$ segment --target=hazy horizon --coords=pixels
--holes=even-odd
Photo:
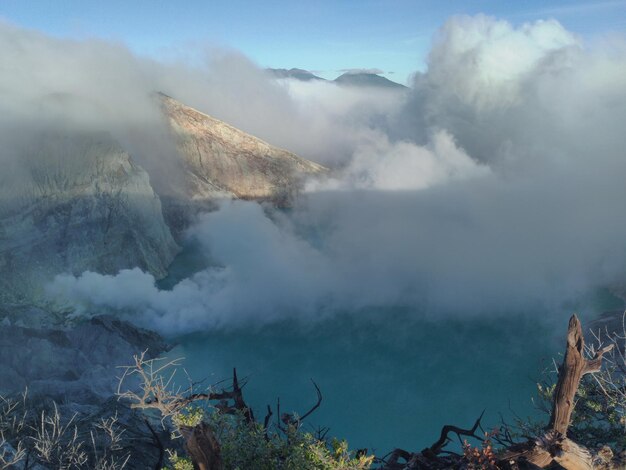
[[[106,8],[95,3],[66,0],[60,2],[7,0],[0,5],[0,17],[11,23],[56,37],[78,40],[94,39],[126,45],[134,54],[161,61],[182,62],[202,66],[205,62],[207,50],[216,49],[238,50],[260,67],[299,68],[311,71],[325,78],[333,79],[347,69],[378,70],[390,79],[408,86],[412,73],[426,70],[428,53],[434,36],[441,25],[451,16],[484,14],[511,22],[516,27],[529,22],[554,19],[588,42],[602,41],[607,35],[624,33],[626,4],[623,0],[583,1],[560,0],[547,3],[537,0],[524,2],[483,0],[476,2],[452,2],[399,0],[395,1],[376,0],[336,2],[325,0],[312,5],[281,0],[276,2],[205,2],[194,0],[185,3],[184,7],[140,1],[130,3],[117,0],[107,3]]]

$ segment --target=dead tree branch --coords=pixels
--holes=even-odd
[[[446,425],[442,428],[440,437],[431,447],[422,450],[422,454],[429,456],[435,456],[440,454],[445,445],[450,442],[449,433],[455,433],[460,440],[460,436],[466,436],[482,441],[481,437],[476,435],[476,432],[480,425],[485,412],[484,410],[475,422],[471,429],[464,429],[450,425]]]
[[[584,359],[584,340],[581,323],[574,314],[569,321],[566,350],[563,363],[559,369],[559,375],[556,387],[551,417],[548,427],[562,436],[566,436],[575,403],[575,396],[582,378],[586,374],[600,371],[603,355],[613,348],[613,343],[597,352],[591,360]]]
[[[569,320],[566,349],[563,363],[558,369],[558,381],[555,389],[550,420],[545,432],[539,437],[519,444],[514,444],[510,435],[498,442],[505,442],[510,445],[496,457],[496,461],[487,468],[511,469],[532,468],[551,468],[555,465],[566,470],[614,470],[626,468],[626,464],[615,459],[608,447],[595,454],[567,437],[567,432],[575,405],[575,396],[583,375],[601,371],[603,356],[613,348],[613,343],[594,352],[590,360],[584,357],[585,347],[581,324],[575,315]],[[471,429],[464,429],[448,425],[444,426],[438,440],[430,447],[415,453],[408,452],[402,449],[395,449],[383,463],[383,470],[427,470],[457,468],[469,468],[462,455],[443,455],[445,445],[450,441],[449,434],[454,433],[458,436],[468,436],[478,440],[483,440],[475,433],[481,426],[482,413]]]
[[[554,394],[552,411],[547,430],[544,435],[533,441],[510,447],[500,456],[503,468],[511,468],[520,461],[527,462],[540,468],[544,468],[555,463],[567,470],[589,470],[600,469],[607,470],[624,468],[624,464],[603,459],[598,460],[596,455],[592,454],[589,450],[579,445],[567,437],[567,432],[575,405],[575,396],[583,376],[589,373],[599,372],[601,368],[603,355],[613,349],[613,344],[598,350],[590,360],[584,357],[585,346],[581,323],[575,314],[570,319],[568,327],[566,348],[563,364],[558,368],[559,375]]]
[[[321,404],[323,398],[320,389],[316,383],[311,379],[312,383],[315,388],[317,396],[317,400],[315,404],[305,413],[301,417],[296,414],[291,414],[285,413],[281,415],[280,412],[280,399],[277,399],[277,412],[280,419],[284,424],[287,428],[291,426],[298,428],[301,426],[302,421],[312,414]],[[286,428],[281,426],[278,422],[278,426],[281,431],[286,432]]]

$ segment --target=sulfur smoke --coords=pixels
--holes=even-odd
[[[98,41],[62,41],[4,24],[0,28],[0,47],[4,65],[18,72],[0,77],[0,108],[27,133],[43,96],[67,92],[102,111],[96,118],[80,119],[83,107],[62,110],[68,126],[88,124],[108,129],[130,144],[135,158],[154,175],[169,157],[165,147],[128,135],[127,129],[139,129],[135,136],[159,136],[161,124],[149,93],[157,89],[260,137],[332,167],[332,179],[311,183],[292,211],[285,213],[250,202],[224,202],[218,211],[204,215],[187,235],[211,263],[168,290],[159,289],[154,278],[136,268],[111,277],[87,272],[77,277],[61,274],[48,288],[55,301],[72,307],[79,316],[110,309],[169,333],[258,324],[293,318],[309,321],[342,312],[396,307],[438,315],[482,315],[509,309],[557,308],[598,288],[620,286],[626,278],[626,223],[621,210],[626,197],[626,162],[623,126],[626,117],[626,40],[616,37],[589,45],[553,20],[515,26],[487,16],[450,18],[434,39],[426,71],[415,73],[409,91],[346,89],[327,83],[277,82],[239,53],[225,51],[211,52],[204,67],[150,61],[134,56],[122,46]]]

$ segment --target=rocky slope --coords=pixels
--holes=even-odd
[[[183,104],[165,95],[159,95],[162,102],[164,111],[176,140],[179,153],[184,162],[186,189],[186,195],[192,200],[202,200],[220,197],[231,197],[256,200],[268,200],[280,205],[287,204],[301,186],[306,177],[323,175],[327,170],[323,167],[287,151],[273,146],[232,126]]]
[[[0,305],[42,305],[45,299],[44,286],[58,273],[80,274],[87,270],[105,274],[116,274],[120,269],[138,267],[161,279],[179,249],[172,234],[180,235],[196,212],[213,208],[218,198],[235,198],[270,201],[278,205],[287,205],[301,187],[305,178],[325,174],[325,168],[272,145],[161,94],[156,94],[172,140],[170,164],[177,170],[176,176],[158,172],[151,176],[165,183],[153,185],[147,172],[133,161],[127,150],[110,133],[86,127],[49,124],[45,127],[33,129],[23,144],[1,149],[0,196]],[[151,155],[136,155],[140,161],[150,162]],[[84,112],[97,114],[98,110],[87,107]],[[63,121],[62,107],[58,121]]]
[[[43,296],[43,285],[61,271],[79,274],[88,269],[102,273],[115,273],[120,269],[138,266],[158,277],[164,276],[167,268],[178,249],[163,218],[160,201],[150,184],[148,174],[133,162],[130,157],[112,137],[105,133],[76,133],[68,134],[53,132],[40,135],[27,146],[19,156],[20,172],[6,172],[0,182],[0,304],[39,302]]]
[[[0,152],[0,156],[9,157],[10,169],[5,163],[0,174],[0,305],[41,305],[45,298],[44,286],[58,273],[80,274],[88,270],[106,274],[116,274],[120,269],[138,267],[161,279],[179,249],[172,234],[180,235],[189,224],[196,212],[213,208],[218,198],[237,198],[270,201],[278,205],[287,205],[301,187],[305,177],[325,174],[325,168],[265,142],[164,95],[158,93],[159,104],[171,133],[173,166],[181,173],[173,177],[155,174],[170,187],[153,186],[147,172],[133,161],[123,146],[106,131],[47,128],[32,132],[28,144]],[[151,155],[137,155],[141,161],[149,161]]]
[[[41,328],[21,326],[5,320],[0,329],[0,395],[22,393],[27,387],[31,397],[44,396],[62,403],[70,396],[72,401],[83,405],[99,403],[115,393],[120,372],[119,367],[131,363],[134,354],[138,354],[147,349],[150,357],[155,357],[169,349],[168,345],[156,334],[108,316],[98,316],[74,326],[68,327],[53,326]]]
[[[110,441],[102,438],[102,430],[97,427],[101,419],[115,419],[118,431],[124,437],[115,455],[122,456],[132,454],[132,458],[124,468],[131,469],[155,468],[159,455],[146,424],[147,414],[130,408],[128,403],[120,400],[115,396],[122,371],[119,366],[131,364],[134,356],[146,350],[150,359],[170,349],[168,345],[156,334],[108,316],[98,316],[77,325],[67,327],[51,326],[34,328],[16,324],[4,317],[0,331],[0,396],[19,398],[15,416],[24,417],[29,424],[19,432],[22,442],[30,443],[29,436],[37,432],[28,425],[38,424],[42,410],[49,416],[58,410],[64,423],[72,419],[85,451],[92,452],[92,432],[98,445],[108,448]],[[38,470],[60,468],[56,464],[38,465],[31,456],[29,466],[25,465],[25,458],[12,468]],[[0,444],[0,451],[11,453],[11,447]],[[24,408],[20,396],[26,389],[27,394]],[[127,386],[137,387],[136,381],[128,379]],[[151,425],[158,431],[160,424],[158,420]],[[87,464],[83,468],[96,468]],[[11,440],[10,431],[6,437]]]

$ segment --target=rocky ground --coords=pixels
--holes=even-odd
[[[145,420],[151,420],[153,429],[162,434],[158,420],[130,408],[115,395],[121,370],[119,366],[131,364],[133,355],[148,350],[148,357],[157,357],[171,348],[159,335],[110,316],[98,316],[70,326],[62,326],[40,310],[19,311],[19,321],[6,314],[0,322],[0,395],[4,397],[15,397],[27,390],[27,408],[32,412],[31,421],[43,410],[50,415],[57,407],[65,422],[73,417],[79,437],[90,444],[91,432],[99,431],[93,426],[101,420],[116,417],[118,430],[123,430],[123,439],[117,453],[121,458],[132,452],[132,458],[126,468],[153,468],[159,457],[159,449]],[[10,454],[12,448],[6,443],[0,450]],[[23,461],[14,468],[19,469],[25,465]],[[32,469],[45,469],[40,466],[28,466]]]
[[[131,363],[133,355],[145,350],[153,357],[165,352],[169,347],[165,341],[155,333],[137,327],[109,316],[98,316],[89,320],[67,327],[54,326],[32,327],[14,324],[6,316],[0,329],[0,391],[4,394],[20,393],[28,387],[30,397],[43,396],[59,402],[71,402],[87,405],[100,403],[115,394],[119,373],[119,366]]]

